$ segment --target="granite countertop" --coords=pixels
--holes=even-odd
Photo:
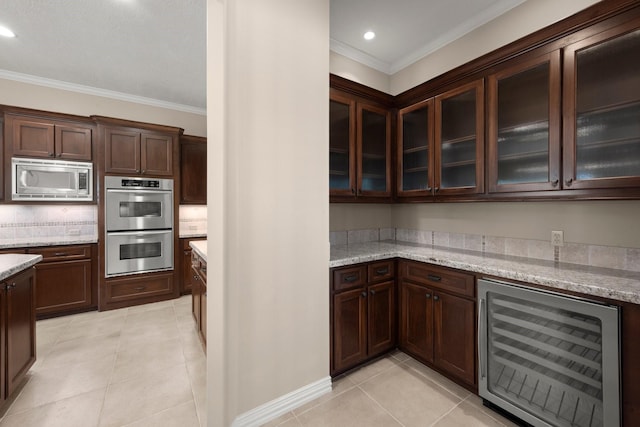
[[[6,241],[0,241],[0,249],[13,248],[40,247],[62,245],[89,244],[97,243],[98,241],[96,237],[92,236],[72,236],[68,237],[32,237],[23,239],[17,238]]]
[[[207,236],[206,232],[188,231],[180,231],[179,236],[180,239],[187,238],[206,238]]]
[[[0,254],[0,281],[1,281],[30,267],[42,260],[42,255],[13,254]]]
[[[492,254],[466,250],[459,250],[434,246],[392,241],[378,241],[356,244],[331,246],[330,267],[337,267],[397,257],[418,261],[514,280],[623,301],[640,304],[640,273],[631,271],[596,267],[511,256]]]
[[[200,240],[198,241],[193,241],[188,244],[192,247],[192,248],[203,260],[203,261],[207,262],[207,240]]]

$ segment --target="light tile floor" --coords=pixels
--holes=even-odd
[[[197,427],[206,425],[204,404],[206,392],[205,356],[195,330],[191,310],[191,296],[185,296],[175,300],[103,312],[91,312],[39,321],[36,324],[37,361],[28,374],[28,380],[12,403],[5,410],[0,421],[0,427],[31,427],[156,426]]]
[[[37,362],[28,374],[27,382],[1,415],[0,427],[105,427],[128,426],[149,427],[197,427],[206,425],[205,397],[206,393],[205,356],[195,330],[191,313],[191,296],[185,296],[175,300],[104,312],[94,312],[37,321]],[[397,352],[336,379],[331,392],[270,422],[266,426],[408,427],[419,426],[515,426],[495,412],[483,407],[479,398],[403,353]]]
[[[508,420],[482,405],[481,399],[401,352],[397,352],[366,366],[334,380],[333,391],[264,425],[266,427],[334,426],[365,427],[424,427],[428,426],[451,427],[517,426]]]

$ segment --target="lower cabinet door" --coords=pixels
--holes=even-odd
[[[396,343],[395,288],[393,280],[374,285],[368,286],[368,355],[371,356],[382,353],[394,347]]]
[[[200,323],[200,335],[204,346],[206,349],[207,325],[207,296],[206,283],[201,282],[201,303],[200,308],[201,306]]]
[[[333,363],[333,371],[342,371],[354,366],[367,357],[367,321],[366,316],[367,294],[363,288],[359,288],[354,290],[344,292],[334,295],[333,300],[334,307],[333,313],[334,331],[333,354],[334,358]]]
[[[36,289],[36,311],[37,315],[49,314],[90,307],[92,303],[91,268],[91,260],[78,260],[61,262],[41,263],[36,265],[37,278]]]
[[[7,286],[6,295],[7,311],[6,320],[6,340],[7,386],[6,395],[8,396],[12,394],[36,359],[35,334],[35,286],[33,269],[29,269],[4,282]]]
[[[199,280],[197,273],[193,267],[190,267],[190,270],[192,278],[192,312],[196,326],[197,330],[200,331],[201,315],[201,308],[202,290],[202,286]]]
[[[402,349],[419,358],[431,363],[433,363],[433,291],[426,287],[403,281],[400,285],[401,300],[400,303],[400,344]]]
[[[444,293],[437,292],[434,296],[435,344],[435,359],[434,364],[452,375],[472,385],[476,384],[475,356],[476,354],[475,341],[475,305],[473,301]]]

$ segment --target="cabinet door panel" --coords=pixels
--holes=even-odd
[[[418,196],[430,195],[433,185],[433,168],[432,159],[434,150],[433,131],[434,127],[433,114],[433,98],[400,110],[398,127],[397,178],[397,196]]]
[[[355,182],[356,160],[356,123],[355,125],[356,112],[355,101],[348,98],[332,92],[330,98],[330,146],[329,151],[330,155],[329,164],[330,195],[340,195],[355,196],[356,186]]]
[[[334,295],[334,341],[333,345],[334,353],[334,371],[340,371],[355,365],[366,358],[367,354],[367,331],[366,306],[367,302],[366,293],[363,288],[353,290]]]
[[[40,263],[36,265],[37,278],[36,303],[36,313],[40,315],[90,307],[92,303],[91,270],[91,260],[79,260],[60,262]]]
[[[484,191],[484,92],[483,79],[435,97],[435,160],[434,164],[435,174],[434,192],[438,194],[456,194],[479,193]]]
[[[207,331],[207,288],[205,282],[201,281],[201,292],[200,311],[201,309],[200,318],[200,335],[204,346],[206,349]]]
[[[395,345],[396,326],[395,317],[395,283],[391,281],[373,285],[368,287],[368,355],[371,356],[382,353]]]
[[[4,282],[10,287],[6,292],[7,304],[7,313],[6,317],[7,325],[6,346],[7,356],[7,395],[11,395],[23,379],[24,375],[36,360],[35,335],[35,313],[34,276],[32,268]]]
[[[207,150],[206,139],[202,138],[197,142],[190,140],[181,140],[180,145],[180,174],[181,178],[180,182],[181,190],[180,194],[181,204],[206,204],[207,200]]]
[[[173,173],[173,137],[154,134],[147,134],[143,133],[141,136],[141,171],[143,174],[158,175],[164,175],[171,176]]]
[[[64,125],[55,125],[55,149],[56,157],[73,160],[80,160],[91,161],[92,157],[92,129],[88,128]]]
[[[444,293],[436,292],[434,306],[434,327],[435,351],[434,364],[472,385],[476,383],[475,364],[476,351],[475,336],[475,303],[471,301]]]
[[[50,122],[35,119],[10,117],[7,121],[6,125],[12,129],[12,152],[14,155],[34,157],[54,157],[54,124]]]
[[[359,103],[357,107],[358,124],[357,149],[360,160],[357,167],[358,194],[367,196],[386,197],[391,196],[391,176],[390,172],[391,142],[391,116],[387,110],[375,106]]]
[[[548,54],[525,61],[488,77],[489,114],[488,119],[488,162],[489,192],[535,191],[559,189],[560,157],[560,51],[555,51]]]
[[[433,362],[433,292],[431,289],[408,282],[402,281],[401,286],[400,319],[400,343],[403,349],[414,355],[419,357],[428,362]]]
[[[0,314],[0,405],[5,401],[7,397],[5,385],[6,383],[6,373],[4,368],[6,365],[6,350],[5,352],[6,344],[6,316]],[[7,297],[5,289],[6,283],[2,282],[0,285],[0,307],[6,307]]]
[[[571,45],[565,49],[564,88],[564,188],[607,188],[640,186],[640,76],[637,71],[640,67],[640,29],[640,19],[626,24]]]
[[[201,320],[201,304],[203,289],[197,274],[195,267],[190,267],[190,273],[192,277],[192,312],[197,330],[199,331]]]
[[[136,174],[140,172],[140,132],[122,130],[105,128],[105,172],[110,173],[121,173]]]

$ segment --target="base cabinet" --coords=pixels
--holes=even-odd
[[[331,305],[332,315],[331,346],[332,350],[331,365],[331,375],[334,376],[395,347],[396,343],[396,323],[394,261],[385,261],[334,270],[332,276],[332,297]]]
[[[191,262],[192,250],[189,244],[192,241],[205,240],[205,238],[196,238],[192,239],[184,238],[180,238],[180,246],[182,250],[181,265],[181,271],[180,294],[183,295],[191,293],[195,282],[193,273],[191,268],[192,260]]]
[[[0,309],[2,313],[0,323],[0,334],[1,340],[0,351],[1,369],[2,373],[0,385],[3,402],[10,397],[23,380],[30,367],[35,363],[36,357],[35,334],[35,276],[33,267],[9,278],[0,283]]]
[[[403,261],[399,262],[401,302],[399,308],[400,326],[400,348],[425,363],[472,386],[476,386],[476,357],[475,283],[474,276],[457,271],[416,262]]]
[[[203,345],[206,351],[206,333],[207,311],[207,294],[206,271],[206,261],[192,251],[191,256],[191,270],[193,278],[192,297],[192,312],[195,322],[195,326]]]

